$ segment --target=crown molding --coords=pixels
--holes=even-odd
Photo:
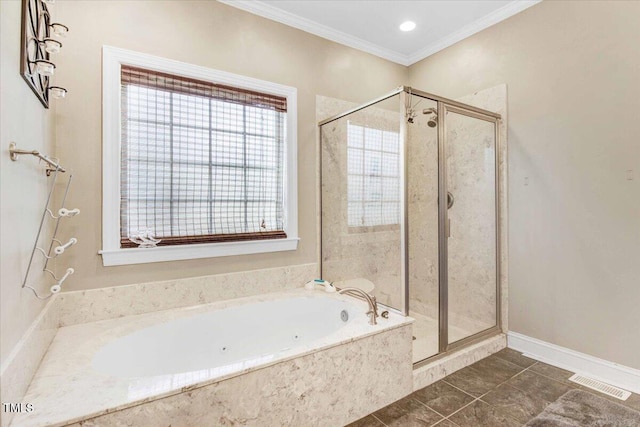
[[[409,55],[403,54],[356,37],[291,13],[257,0],[218,0],[219,2],[248,12],[301,30],[318,36],[371,54],[401,65],[409,66],[472,35],[508,18],[542,1],[543,0],[514,0],[501,8],[483,17],[455,32]]]
[[[541,2],[543,0],[514,0],[501,8],[479,19],[457,31],[436,41],[413,53],[408,56],[407,62],[411,65],[448,47],[485,29],[521,12],[530,7]]]
[[[403,65],[408,66],[408,56],[379,46],[375,44],[310,20],[275,7],[257,0],[218,0],[219,2],[248,12],[301,30],[338,43],[388,60]]]

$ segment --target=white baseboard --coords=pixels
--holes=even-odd
[[[551,365],[593,378],[635,393],[640,393],[640,370],[635,369],[559,346],[514,332],[507,332],[508,347],[521,352],[527,356]]]

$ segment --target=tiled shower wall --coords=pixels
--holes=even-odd
[[[322,258],[324,278],[331,281],[339,281],[357,278],[367,279],[375,285],[373,293],[381,303],[400,309],[402,308],[402,283],[400,273],[401,260],[400,255],[400,225],[378,226],[354,229],[348,225],[347,127],[349,121],[357,125],[399,133],[400,129],[398,110],[400,103],[398,95],[389,100],[332,122],[323,126],[321,135],[322,175]],[[335,99],[317,96],[317,119],[322,120],[352,108],[355,104]]]
[[[495,229],[493,225],[494,181],[482,179],[491,174],[494,164],[493,133],[487,131],[488,123],[450,114],[447,118],[447,137],[449,180],[449,189],[454,194],[456,211],[449,211],[452,219],[452,236],[449,240],[449,321],[462,329],[476,332],[494,325],[496,299],[495,286]],[[436,107],[436,103],[425,99],[416,104],[420,98],[414,96],[412,103],[418,111],[413,124],[408,124],[408,160],[409,258],[409,282],[410,310],[436,319],[438,315],[438,129],[427,126],[427,116],[420,114],[423,108]],[[506,188],[506,85],[501,85],[463,97],[458,101],[501,114],[503,119],[500,130],[501,175],[502,231],[502,267],[503,321],[506,321]],[[468,176],[476,178],[471,186],[465,185]]]

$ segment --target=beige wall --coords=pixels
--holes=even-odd
[[[58,80],[70,90],[69,98],[59,105],[56,124],[59,156],[71,167],[79,178],[71,190],[69,205],[79,207],[83,214],[75,218],[73,234],[80,241],[67,255],[77,272],[67,284],[66,291],[287,265],[316,262],[316,143],[315,96],[319,94],[356,102],[365,102],[407,81],[408,70],[404,67],[213,1],[58,1],[55,6],[60,20],[71,28],[58,62]],[[292,86],[298,88],[298,123],[299,231],[301,242],[297,251],[290,252],[114,267],[103,267],[101,258],[97,253],[101,248],[101,45],[109,45],[160,56]]]
[[[48,182],[42,165],[38,165],[37,159],[21,157],[19,161],[11,162],[8,153],[9,142],[16,142],[20,148],[39,150],[53,156],[52,113],[44,108],[20,75],[20,43],[21,1],[1,1],[0,6],[0,82],[0,150],[0,202],[1,208],[0,251],[0,353],[3,364],[7,361],[7,356],[45,304],[36,298],[29,290],[22,290],[21,286],[38,228],[47,193]],[[28,283],[35,287],[48,290],[50,284],[41,273],[42,265],[40,256],[35,264]]]
[[[504,82],[509,87],[509,321],[511,330],[569,348],[640,369],[640,262],[640,37],[640,2],[593,2],[545,1],[410,67],[411,86],[453,98]],[[626,180],[626,170],[634,170],[634,180]]]

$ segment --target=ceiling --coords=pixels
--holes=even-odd
[[[218,0],[224,3],[334,41],[375,55],[403,65],[410,65],[426,57],[536,4],[541,0],[378,0],[373,1],[354,0]],[[418,25],[412,32],[401,32],[398,27],[403,21],[412,20]]]

